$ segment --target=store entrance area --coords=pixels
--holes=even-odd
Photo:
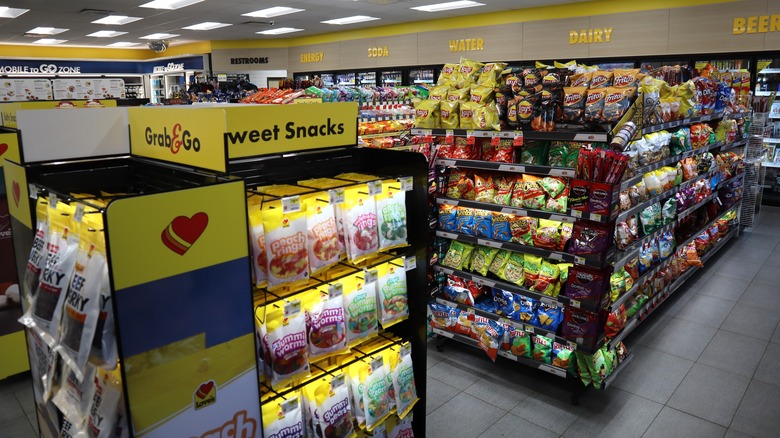
[[[764,207],[754,225],[714,257],[627,339],[637,359],[618,376],[613,386],[606,391],[588,390],[576,406],[571,405],[571,389],[563,379],[499,358],[495,365],[480,350],[453,342],[442,344],[433,338],[428,343],[426,424],[427,436],[435,438],[554,437],[773,437],[780,428],[780,375],[776,365],[780,360],[780,297],[776,290],[780,278],[780,207]]]

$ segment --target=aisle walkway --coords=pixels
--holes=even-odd
[[[624,342],[636,358],[607,391],[591,390],[584,395],[579,406],[573,406],[563,380],[501,359],[493,365],[481,351],[452,343],[441,352],[436,352],[435,341],[428,342],[428,367],[427,436],[432,438],[557,437],[684,437],[688,438],[745,437],[777,437],[780,433],[780,247],[780,208],[763,208],[755,228],[729,244],[683,287]]]

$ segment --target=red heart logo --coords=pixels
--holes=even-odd
[[[21,189],[19,184],[17,181],[13,181],[12,186],[13,198],[16,206],[18,207],[19,205],[20,200],[21,196]]]
[[[9,148],[8,144],[4,143],[1,143],[0,146],[0,156],[2,156]]]
[[[215,385],[214,381],[209,381],[209,382],[201,384],[196,393],[197,398],[203,399],[211,392]]]
[[[189,218],[185,216],[178,216],[162,231],[161,236],[163,244],[176,253],[182,256],[198,240],[208,225],[208,215],[202,211]]]

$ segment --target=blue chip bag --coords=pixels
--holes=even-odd
[[[474,236],[475,234],[475,210],[470,208],[458,207],[456,212],[457,220],[457,231],[463,234]]]
[[[659,254],[661,260],[665,260],[674,253],[675,241],[673,235],[671,231],[667,231],[659,237]]]
[[[492,228],[492,239],[499,241],[505,241],[507,242],[511,240],[511,231],[509,223],[510,215],[499,213],[493,213]]]
[[[649,243],[650,242],[645,242],[640,249],[639,256],[638,264],[638,268],[640,275],[641,275],[648,271],[653,265],[653,252]]]
[[[497,307],[495,301],[491,299],[484,299],[476,302],[474,305],[475,308],[486,312],[493,313],[497,313]]]
[[[457,231],[457,207],[450,205],[439,205],[438,224],[440,230],[453,232]]]
[[[554,333],[558,327],[563,318],[563,314],[561,310],[558,306],[545,303],[540,303],[537,313],[538,327]]]
[[[519,308],[519,303],[515,303],[515,294],[497,288],[493,288],[493,298],[496,308],[496,313],[503,316],[508,316],[516,312]]]
[[[475,215],[475,232],[477,237],[482,237],[486,238],[491,239],[493,235],[493,217],[492,212],[485,210],[476,210]]]
[[[512,318],[524,323],[530,324],[538,327],[539,322],[537,316],[537,312],[539,305],[539,301],[525,296],[520,295],[515,299],[519,298],[520,308],[516,313],[516,318]]]

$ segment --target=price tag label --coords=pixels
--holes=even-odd
[[[365,284],[369,284],[377,281],[378,279],[378,274],[376,269],[372,269],[370,270],[364,270],[364,282]]]
[[[445,131],[445,144],[451,145],[455,143],[455,140],[454,131],[450,130],[446,130],[448,131]]]
[[[571,307],[580,308],[581,306],[581,305],[580,301],[575,300],[571,300],[570,299],[569,304]]]
[[[297,212],[301,210],[300,196],[293,196],[289,197],[282,198],[282,205],[284,214],[290,213]]]
[[[85,209],[85,205],[80,203],[76,205],[76,207],[74,215],[74,219],[78,222],[82,222],[83,217]]]
[[[563,255],[558,253],[550,253],[549,255],[549,259],[556,260],[563,260]]]
[[[426,143],[431,143],[434,141],[433,137],[434,136],[429,133],[423,137],[423,141]]]
[[[368,183],[368,190],[369,196],[374,196],[378,195],[382,193],[382,181],[380,180],[376,180],[378,181],[373,181]]]
[[[329,298],[334,298],[342,295],[343,293],[343,284],[340,282],[335,282],[337,283],[332,283],[328,285],[328,292]]]
[[[49,193],[49,204],[50,208],[56,209],[57,204],[58,202],[58,198],[56,194],[54,193]]]
[[[525,171],[525,166],[509,165],[500,165],[498,169],[500,171],[504,171],[515,172],[524,173]]]
[[[491,288],[495,286],[495,282],[489,280],[478,278],[474,278],[473,281],[478,284],[481,285],[489,287],[491,287]]]
[[[298,409],[298,398],[291,398],[280,403],[281,411],[282,416],[286,416],[291,412]]]
[[[387,434],[387,428],[385,423],[382,423],[382,424],[375,426],[372,432],[372,437],[379,437],[386,436]]]
[[[28,186],[28,193],[30,198],[33,199],[37,199],[38,197],[38,192],[37,188],[34,183],[29,183]]]
[[[478,239],[478,245],[486,246],[489,247],[493,248],[497,248],[499,249],[503,247],[503,245],[499,242],[492,241],[480,239]]]
[[[602,221],[602,215],[595,213],[591,213],[590,215],[592,220],[597,221]]]
[[[373,357],[371,363],[371,369],[372,371],[376,371],[378,369],[383,366],[383,357],[380,355],[376,355],[378,356]]]
[[[494,146],[499,146],[500,144],[500,134],[498,133],[494,133],[491,139],[491,145]]]
[[[514,147],[518,147],[523,146],[523,132],[521,131],[514,131],[514,135],[513,144]]]
[[[331,389],[335,390],[335,389],[340,387],[344,385],[345,383],[345,376],[342,372],[332,378],[331,381]]]
[[[447,232],[440,232],[438,233],[440,237],[450,239],[457,239],[458,236],[456,234]]]
[[[284,313],[285,317],[289,317],[295,315],[301,311],[301,300],[293,300],[291,301],[287,301],[284,306]]]
[[[454,338],[454,334],[443,330],[435,329],[434,332],[442,336],[446,337],[450,339]]]
[[[472,146],[476,144],[476,139],[475,135],[473,131],[467,131],[466,144],[468,145],[472,145]]]
[[[571,215],[576,218],[582,218],[582,216],[583,212],[579,210],[571,210]]]
[[[345,203],[345,190],[342,188],[338,188],[336,189],[332,189],[328,191],[329,195],[329,200],[330,204],[335,205],[339,205]]]
[[[586,262],[585,258],[580,256],[576,256],[575,259],[575,263],[578,264],[585,264]]]
[[[450,160],[440,159],[439,161],[438,159],[438,164],[444,166],[451,167],[456,165],[456,161],[454,160]]]
[[[406,342],[406,343],[402,345],[399,354],[402,358],[403,357],[411,354],[411,344],[410,342]]]
[[[568,347],[572,349],[572,350],[576,350],[577,348],[577,343],[576,343],[572,341],[567,341],[567,343]]]
[[[532,326],[527,325],[524,327],[524,331],[531,334],[535,334],[534,329]]]
[[[400,183],[401,189],[401,191],[413,191],[414,179],[412,176],[404,176],[406,177],[401,177],[398,179]]]
[[[409,256],[405,258],[404,259],[404,267],[407,272],[416,268],[416,262],[417,264],[416,257],[414,256]]]

